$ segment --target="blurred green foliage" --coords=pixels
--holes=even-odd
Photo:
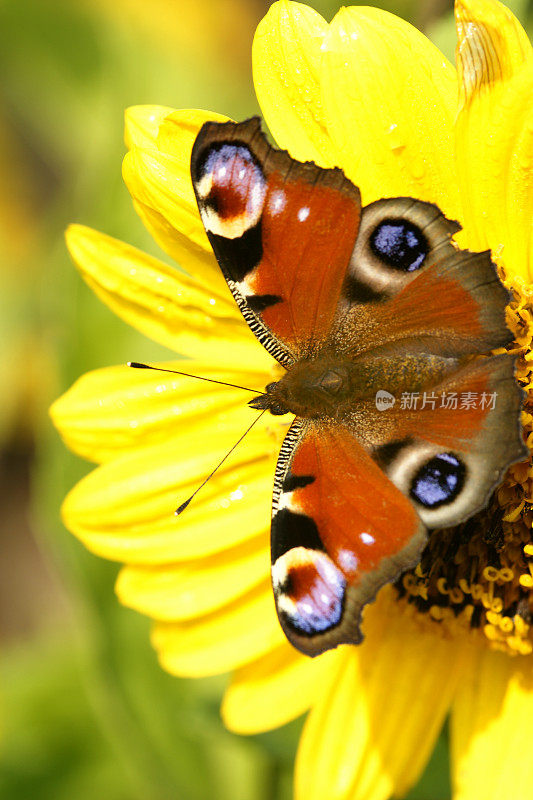
[[[118,5],[60,0],[5,0],[0,7],[0,164],[5,198],[0,201],[0,241],[5,257],[0,266],[0,333],[9,344],[0,373],[5,396],[0,400],[0,440],[5,478],[12,472],[3,502],[8,508],[1,534],[4,556],[0,580],[4,584],[0,657],[0,800],[66,800],[99,796],[107,800],[289,800],[292,768],[301,721],[273,733],[247,738],[234,736],[222,728],[218,708],[226,678],[198,681],[177,680],[161,671],[148,641],[148,620],[118,605],[112,589],[118,567],[92,556],[59,524],[59,506],[66,492],[89,468],[65,450],[47,419],[47,405],[86,370],[132,359],[154,361],[169,354],[135,333],[99,303],[73,269],[63,244],[63,229],[72,221],[82,222],[162,256],[136,216],[121,178],[123,108],[140,102],[211,108],[241,118],[259,111],[253,94],[249,52],[254,28],[270,3],[241,0],[242,16],[233,47],[227,0],[212,0],[199,23],[187,18],[195,4],[181,0],[121,0]],[[453,54],[454,34],[449,4],[391,0],[383,6],[427,27],[450,58]],[[421,782],[410,796],[411,800],[446,800],[450,794],[445,733]],[[312,4],[329,19],[340,4],[327,0]],[[34,564],[13,577],[13,563]],[[32,474],[30,498],[24,481],[28,464]],[[525,0],[514,0],[514,10],[526,15]],[[25,608],[25,625],[17,625]]]

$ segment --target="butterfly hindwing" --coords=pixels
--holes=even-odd
[[[247,322],[265,347],[285,366],[313,351],[328,336],[339,301],[347,267],[357,235],[361,209],[359,192],[339,169],[322,169],[311,163],[296,162],[285,152],[271,147],[260,129],[259,120],[255,118],[242,123],[205,123],[196,140],[191,157],[191,171],[200,213],[213,249],[231,290]]]
[[[275,481],[271,539],[273,588],[280,622],[289,640],[300,650],[309,655],[315,655],[340,643],[357,643],[362,639],[359,624],[362,608],[372,599],[383,584],[394,579],[404,570],[416,564],[426,540],[426,529],[411,503],[394,485],[350,432],[342,426],[322,425],[296,420],[287,434],[280,453]]]
[[[485,506],[492,492],[501,480],[508,465],[526,457],[527,451],[522,439],[520,421],[521,391],[514,378],[514,359],[505,354],[470,361],[428,391],[410,395],[405,405],[400,397],[392,408],[381,412],[369,403],[361,410],[358,435],[374,439],[373,454],[394,484],[411,500],[427,528],[449,527],[458,524]]]

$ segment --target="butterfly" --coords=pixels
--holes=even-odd
[[[251,331],[286,371],[281,379],[271,384],[248,405],[275,415],[295,414],[280,450],[274,478],[271,530],[271,576],[278,618],[288,640],[310,657],[343,643],[360,643],[362,612],[383,585],[418,563],[430,530],[456,525],[484,507],[508,466],[526,456],[519,422],[522,393],[514,379],[514,357],[509,354],[483,355],[513,340],[504,320],[508,294],[500,282],[489,252],[477,253],[459,249],[451,239],[461,225],[446,218],[436,205],[406,197],[383,199],[362,207],[360,192],[339,168],[323,169],[313,163],[301,163],[269,144],[256,117],[241,123],[205,123],[192,149],[191,175],[202,222],[225,279]]]

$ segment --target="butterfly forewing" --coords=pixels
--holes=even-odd
[[[202,219],[215,253],[233,294],[245,318],[262,343],[284,366],[316,350],[328,335],[339,302],[347,265],[357,236],[360,218],[360,193],[338,169],[323,169],[294,161],[287,153],[272,148],[261,133],[257,118],[243,123],[205,123],[194,145],[191,163],[193,182]]]

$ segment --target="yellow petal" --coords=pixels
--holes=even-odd
[[[436,47],[422,34],[402,19],[380,9],[363,7],[341,8],[333,20],[323,44],[322,93],[328,130],[336,148],[339,163],[353,182],[360,187],[364,204],[386,196],[410,196],[437,203],[448,217],[459,218],[460,208],[454,162],[453,122],[455,117],[457,88],[455,71]]]
[[[221,430],[215,437],[208,427],[190,432],[181,429],[164,444],[136,449],[133,453],[100,466],[79,482],[66,497],[63,507],[64,524],[92,551],[104,557],[129,563],[160,564],[207,556],[264,533],[269,527],[272,485],[276,456],[273,438],[260,423],[210,480],[182,515],[175,517],[174,511],[200,484],[228,451],[245,427],[247,418],[243,416],[243,424],[238,431]]]
[[[69,226],[66,238],[70,253],[86,281],[100,298],[120,317],[149,337],[174,350],[193,356],[206,356],[214,362],[227,363],[230,353],[232,359],[260,365],[274,362],[257,342],[245,323],[236,314],[236,304],[211,286],[207,289],[195,280],[128,245],[80,225]]]
[[[229,549],[206,558],[185,563],[158,567],[134,566],[125,567],[119,575],[115,591],[123,604],[162,621],[183,621],[206,615],[238,599],[267,579],[269,575],[270,563],[268,536],[264,535],[239,544],[237,548]]]
[[[308,5],[281,0],[272,5],[256,30],[252,53],[254,82],[256,93],[263,115],[279,146],[289,150],[293,157],[303,161],[311,159],[322,166],[335,166],[335,154],[323,118],[320,78],[321,46],[328,26],[324,19]]]
[[[476,0],[470,3],[459,3],[456,7],[458,38],[457,56],[461,90],[461,106],[456,128],[458,172],[463,199],[464,221],[469,246],[473,249],[489,248],[511,277],[518,276],[529,282],[533,273],[533,110],[531,103],[533,88],[533,71],[532,50],[525,33],[510,11],[494,0]]]
[[[221,271],[214,258],[211,258],[212,250],[200,218],[191,182],[189,165],[190,159],[190,151],[185,159],[180,159],[161,153],[156,150],[143,150],[135,148],[126,153],[123,163],[123,178],[135,202],[136,208],[140,204],[156,212],[170,227],[170,232],[176,231],[179,236],[186,256],[178,262],[184,269],[189,258],[189,248],[195,258],[194,277],[207,285],[220,295],[230,299],[231,295]],[[163,247],[169,251],[171,246],[175,249],[177,236],[173,233],[171,243]],[[198,258],[197,253],[198,249],[209,257]]]
[[[359,797],[368,800],[385,800],[392,794],[401,797],[418,778],[430,755],[448,709],[463,667],[463,653],[459,642],[446,640],[438,634],[432,636],[422,630],[409,613],[398,609],[394,591],[389,586],[379,594],[377,602],[367,608],[363,625],[366,638],[360,647],[343,647],[343,656],[323,687],[321,698],[312,708],[304,729],[296,765],[296,800],[352,800]]]
[[[514,94],[513,103],[518,108],[528,107],[528,111],[523,116],[521,127],[517,132],[507,169],[506,204],[508,232],[507,251],[503,250],[502,259],[509,277],[520,276],[529,284],[533,281],[533,107],[530,100],[533,95],[533,70],[531,67],[518,79],[507,95]]]
[[[134,199],[155,210],[165,218],[168,222],[196,245],[209,252],[211,248],[200,218],[190,176],[190,151],[185,158],[180,159],[161,153],[154,149],[148,150],[134,147],[126,155],[123,162],[123,178]]]
[[[147,229],[164,252],[192,276],[212,274],[219,268],[212,250],[196,244],[184,233],[174,227],[158,212],[149,206],[133,198],[133,206]],[[218,286],[221,292],[229,299],[229,294]]]
[[[451,724],[452,765],[454,781],[454,800],[499,800],[531,797],[533,784],[533,761],[530,754],[533,748],[533,659],[529,657],[510,658],[504,654],[493,652],[485,648],[480,652],[473,668],[466,672],[460,682],[457,696],[454,702]]]
[[[212,255],[212,251],[199,215],[190,175],[190,162],[193,143],[203,123],[208,120],[226,121],[227,117],[211,112],[190,109],[175,111],[160,121],[156,139],[152,144],[147,136],[145,147],[132,147],[123,162],[123,177],[143,220],[151,232],[156,228],[156,238],[165,251],[172,255],[184,269],[193,267],[195,277],[217,287],[220,294],[230,296],[221,272]]]
[[[228,120],[225,116],[212,112],[193,109],[176,110],[157,106],[135,106],[126,111],[125,137],[127,145],[134,152],[126,157],[123,167],[124,178],[133,197],[134,205],[145,225],[165,252],[192,275],[208,281],[210,285],[217,285],[219,292],[229,298],[229,292],[223,280],[200,220],[190,178],[190,159],[193,142],[204,122],[211,120],[222,122]],[[164,185],[157,185],[157,181],[169,181],[170,192],[161,191]]]
[[[125,143],[128,148],[137,147],[146,148],[154,147],[159,131],[159,127],[164,118],[176,110],[170,107],[154,105],[136,105],[126,109],[125,114],[125,126],[124,133]]]
[[[158,623],[154,628],[152,641],[164,669],[176,675],[187,677],[199,677],[227,672],[257,658],[282,644],[285,640],[275,612],[272,590],[269,580],[252,591],[245,597],[207,616],[188,623]]]
[[[161,121],[157,137],[157,148],[163,153],[176,158],[184,170],[190,172],[190,160],[193,143],[201,128],[205,122],[212,121],[221,123],[228,121],[229,117],[215,112],[195,109],[174,110]]]
[[[304,713],[320,697],[322,689],[337,661],[341,651],[337,650],[327,652],[311,660],[297,651],[286,641],[283,645],[236,671],[225,694],[221,712],[226,726],[235,733],[254,734],[281,726]]]
[[[531,45],[527,35],[520,23],[508,8],[496,0],[458,0],[455,4],[455,13],[458,42],[456,49],[456,56],[461,104],[465,105],[477,94],[491,90],[496,84],[509,80],[533,55]]]
[[[93,371],[82,376],[50,409],[52,419],[69,448],[84,458],[101,463],[140,447],[166,441],[179,425],[189,431],[208,427],[214,437],[227,428],[234,434],[245,421],[244,405],[251,395],[240,390],[194,379],[148,370],[132,370],[124,365]],[[157,364],[162,368],[177,369],[193,374],[257,389],[259,394],[271,379],[269,373],[232,369],[193,360]]]

